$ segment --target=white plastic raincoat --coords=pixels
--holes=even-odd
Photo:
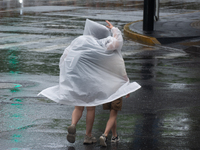
[[[78,106],[95,106],[106,103],[110,102],[128,94],[135,91],[141,87],[136,82],[130,83],[126,73],[124,62],[121,54],[121,50],[123,43],[123,39],[121,33],[119,29],[114,27],[112,28],[110,33],[109,29],[102,25],[88,19],[87,18],[86,22],[83,36],[80,36],[71,42],[71,43],[65,50],[62,56],[61,55],[59,66],[60,68],[59,85],[54,86],[41,91],[38,95],[42,94],[48,98],[56,102],[63,104]]]

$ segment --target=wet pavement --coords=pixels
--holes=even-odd
[[[24,2],[24,8],[11,7],[0,11],[0,125],[0,149],[3,150],[71,150],[93,150],[101,149],[122,150],[126,149],[143,150],[153,150],[164,149],[171,150],[176,149],[181,150],[200,149],[200,103],[199,99],[200,85],[200,79],[199,75],[200,69],[200,55],[185,52],[181,47],[176,47],[165,45],[148,46],[135,42],[123,35],[124,39],[124,44],[122,52],[126,65],[127,72],[131,81],[137,81],[143,87],[131,95],[128,99],[124,100],[122,111],[118,114],[118,133],[121,139],[119,143],[112,144],[108,141],[108,147],[104,148],[100,147],[99,143],[91,145],[82,145],[85,132],[85,110],[82,118],[77,126],[77,139],[75,143],[71,144],[66,141],[67,128],[71,122],[71,114],[74,106],[59,105],[43,97],[35,96],[44,88],[58,84],[59,67],[58,67],[59,59],[65,47],[67,47],[74,38],[82,34],[86,17],[103,24],[105,19],[109,20],[123,32],[123,26],[132,21],[142,20],[143,14],[143,10],[142,1],[126,1],[98,2],[88,1],[87,2],[78,1],[71,3],[64,1],[59,1],[61,6],[54,6],[58,1],[40,3],[44,5],[37,6],[38,2],[32,3]],[[174,1],[161,2],[161,17],[187,12],[197,11],[200,5],[198,1]],[[102,110],[102,106],[97,106],[93,132],[94,136],[98,137],[103,133],[108,117],[108,112]],[[188,41],[188,45],[194,44],[195,42]]]

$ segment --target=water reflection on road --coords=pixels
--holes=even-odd
[[[148,46],[136,43],[125,37],[124,38],[124,44],[122,53],[125,61],[128,75],[131,81],[138,81],[143,87],[133,94],[128,100],[124,100],[122,111],[118,114],[118,133],[121,139],[119,143],[112,144],[108,142],[108,148],[102,148],[98,143],[93,145],[82,145],[85,132],[85,112],[77,127],[77,139],[75,144],[71,144],[66,141],[67,127],[70,123],[71,118],[72,106],[59,105],[45,98],[35,96],[43,89],[58,83],[59,67],[58,68],[59,59],[65,47],[67,47],[74,38],[82,34],[86,17],[103,24],[105,19],[109,20],[122,31],[125,24],[131,21],[142,20],[142,1],[115,1],[111,2],[75,1],[40,1],[40,7],[27,7],[37,5],[37,1],[24,1],[23,14],[19,9],[0,11],[0,120],[1,124],[0,129],[0,148],[5,149],[63,149],[75,150],[83,149],[87,150],[96,149],[191,149],[200,149],[199,140],[200,105],[199,98],[200,81],[199,74],[199,56],[195,56],[189,55],[181,50],[174,50],[166,47]],[[161,12],[161,16],[187,11],[194,11],[199,4],[199,1],[171,1],[162,2]],[[94,125],[93,133],[97,138],[103,133],[108,117],[108,112],[102,110],[101,105],[96,108],[96,117]],[[52,5],[59,2],[68,6],[41,6],[44,5]]]

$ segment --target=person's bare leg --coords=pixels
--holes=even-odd
[[[76,127],[76,125],[82,116],[82,115],[84,108],[83,106],[75,106],[74,110],[72,114],[72,120],[71,125],[75,125]]]
[[[106,128],[104,132],[104,135],[107,136],[108,135],[110,131],[113,127],[115,124],[115,123],[117,116],[118,111],[112,109],[110,112],[110,116],[106,126]]]
[[[112,130],[112,136],[117,137],[117,121],[115,119],[115,122],[111,130]]]
[[[86,135],[90,137],[91,137],[92,130],[95,116],[95,107],[87,107],[86,123]]]
[[[84,107],[80,106],[75,106],[74,110],[72,114],[72,120],[71,124],[68,128],[67,140],[71,143],[74,143],[75,142],[76,134],[76,125],[82,116],[82,112],[83,114]]]

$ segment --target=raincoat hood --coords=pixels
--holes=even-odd
[[[103,25],[100,24],[96,22],[92,21],[88,19],[86,19],[86,21],[84,29],[83,35],[91,35],[96,38],[99,39],[101,39],[106,38],[111,35],[111,33],[109,29]]]

